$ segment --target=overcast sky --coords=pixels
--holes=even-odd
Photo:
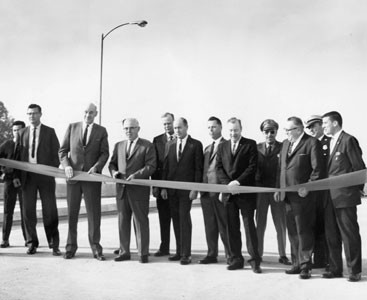
[[[61,141],[68,123],[82,120],[84,104],[89,101],[99,102],[100,44],[101,34],[122,23],[144,19],[149,23],[145,28],[126,26],[118,29],[105,38],[102,123],[108,130],[111,150],[114,143],[123,138],[120,121],[126,117],[137,117],[141,125],[140,137],[151,139],[163,131],[159,116],[167,110],[188,119],[190,134],[205,144],[209,142],[206,127],[207,118],[214,114],[224,121],[235,115],[243,121],[245,136],[262,142],[259,125],[266,118],[275,118],[283,127],[287,117],[294,115],[304,118],[311,114],[321,114],[331,110],[339,110],[345,119],[344,129],[358,138],[364,151],[367,152],[367,135],[365,131],[367,64],[367,1],[339,0],[255,0],[121,0],[99,1],[75,0],[53,1],[1,0],[0,5],[0,97],[14,118],[26,120],[26,108],[31,103],[40,103],[44,112],[41,122],[55,128]],[[280,129],[279,140],[285,138],[284,132]],[[228,136],[225,127],[224,136]]]

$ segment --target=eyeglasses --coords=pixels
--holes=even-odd
[[[287,133],[299,128],[300,127],[294,127],[289,129],[285,128],[284,129],[286,132]]]
[[[270,134],[269,133],[273,135],[274,133],[275,135],[275,130],[264,130],[265,135],[266,134]]]
[[[126,131],[133,130],[139,127],[124,127],[123,129]]]

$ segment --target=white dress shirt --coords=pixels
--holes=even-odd
[[[338,140],[341,133],[342,133],[342,129],[340,130],[331,137],[330,144],[330,153],[331,155],[333,151]]]

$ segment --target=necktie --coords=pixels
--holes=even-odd
[[[270,144],[266,149],[266,156],[270,156],[270,155],[272,151],[272,147]]]
[[[178,161],[180,161],[182,154],[182,140],[180,139],[179,147],[178,154]]]
[[[236,143],[233,143],[232,152],[233,156],[235,154],[236,148]]]
[[[173,135],[170,135],[169,137],[169,141],[173,140]]]
[[[126,158],[129,158],[131,154],[131,150],[133,142],[134,141],[130,141],[130,143],[128,147],[127,153],[126,154]]]
[[[33,130],[33,138],[32,142],[31,157],[34,158],[35,156],[35,152],[36,136],[36,127],[34,127]]]
[[[214,151],[215,145],[215,141],[214,140],[212,144],[211,145],[210,152],[209,153],[209,157],[211,161]]]
[[[83,140],[83,146],[85,147],[87,143],[87,137],[89,124],[87,124],[85,130],[84,129]]]
[[[18,143],[16,142],[14,146],[14,150],[12,159],[13,159],[17,160],[18,148]]]
[[[288,151],[288,155],[289,157],[292,153],[293,148],[292,150],[293,147],[293,143],[292,141],[289,145]]]

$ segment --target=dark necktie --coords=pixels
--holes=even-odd
[[[35,153],[36,137],[36,127],[34,127],[33,130],[33,138],[32,142],[31,157],[33,158],[35,157]]]
[[[170,135],[169,137],[169,141],[172,141],[173,139],[173,135]]]
[[[292,141],[289,145],[288,151],[288,155],[289,157],[292,153],[293,147],[293,143]]]
[[[215,145],[215,141],[213,141],[213,144],[212,142],[209,154],[209,158],[211,161],[214,151]]]
[[[130,143],[128,147],[127,153],[126,154],[126,158],[129,158],[131,154],[131,151],[132,145],[134,141],[130,141]]]
[[[18,145],[20,145],[16,142],[14,145],[14,149],[12,159],[13,159],[17,160],[18,152],[18,147],[19,149]]]
[[[272,147],[270,144],[266,149],[266,156],[270,156],[272,151]]]
[[[85,130],[84,129],[83,140],[83,146],[85,147],[87,143],[87,139],[88,131],[89,124],[87,124]]]
[[[180,161],[182,154],[182,139],[180,139],[179,147],[178,154],[178,161]]]

